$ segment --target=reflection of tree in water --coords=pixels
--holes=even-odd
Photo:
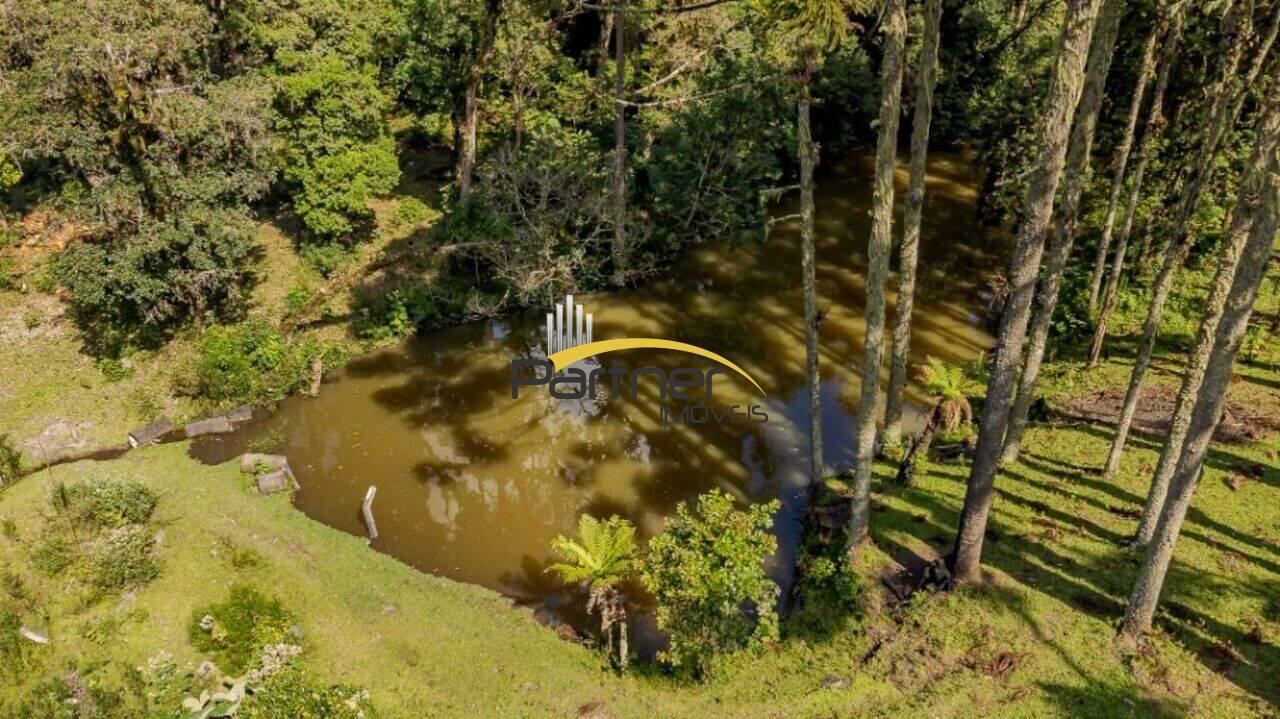
[[[533,311],[495,323],[457,327],[413,338],[397,348],[355,359],[316,400],[288,400],[280,415],[295,418],[287,450],[301,465],[325,450],[336,453],[325,471],[309,477],[303,506],[323,518],[329,516],[320,504],[342,504],[342,520],[333,522],[349,531],[361,531],[354,513],[366,484],[379,483],[380,538],[376,545],[421,568],[487,584],[515,596],[551,596],[557,591],[540,572],[550,538],[572,529],[580,512],[627,517],[646,535],[658,531],[677,503],[717,487],[744,501],[783,498],[785,507],[777,523],[782,547],[776,576],[784,578],[793,519],[787,499],[800,491],[805,426],[802,306],[794,226],[776,225],[769,242],[692,248],[678,270],[641,290],[586,298],[596,317],[596,338],[657,337],[685,341],[720,353],[741,366],[765,388],[766,398],[731,373],[716,376],[711,408],[723,412],[728,405],[760,403],[771,416],[770,424],[663,424],[660,387],[651,376],[640,380],[635,399],[608,397],[608,381],[601,381],[596,398],[554,400],[543,387],[522,387],[519,401],[510,397],[510,360],[519,357],[544,357],[542,311]],[[863,299],[861,267],[870,197],[856,160],[821,179],[818,225],[818,274],[820,305],[828,314],[820,329],[827,460],[837,470],[849,466],[850,425],[858,407],[850,387],[856,388]],[[971,195],[948,196],[948,187],[960,179],[940,155],[939,193],[932,184],[922,248],[922,281],[912,360],[930,356],[968,359],[981,353],[989,340],[972,326],[972,294],[989,259],[953,240],[956,228],[971,227]],[[633,351],[600,359],[667,370],[686,365],[706,370],[715,365],[681,352]],[[358,431],[361,447],[377,460],[365,461],[350,448]],[[930,271],[946,275],[948,282],[928,283]],[[588,373],[599,361],[591,358],[581,364]]]

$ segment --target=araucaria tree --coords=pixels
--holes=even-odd
[[[1189,356],[1166,437],[1133,542],[1143,546],[1151,540],[1168,492],[1168,487],[1188,433],[1193,405],[1201,385],[1214,341],[1214,331],[1220,318],[1240,260],[1241,251],[1264,196],[1268,173],[1272,171],[1271,164],[1280,143],[1280,85],[1273,85],[1270,100],[1260,115],[1256,131],[1257,138],[1254,153],[1241,184],[1238,200],[1231,214],[1232,220],[1219,251],[1219,264],[1204,302],[1204,313],[1194,347]]]
[[[925,179],[934,87],[936,81],[942,7],[941,0],[926,0],[923,6],[923,33],[916,76],[908,184],[905,202],[902,235],[899,253],[898,283],[893,322],[889,382],[886,397],[884,439],[885,443],[897,443],[901,436],[902,411],[907,378],[912,318],[925,190]]]
[[[983,406],[977,447],[967,487],[953,556],[954,572],[959,581],[977,580],[986,525],[994,496],[994,486],[1028,322],[1028,316],[1043,253],[1047,229],[1064,162],[1072,118],[1079,100],[1085,72],[1085,62],[1101,0],[1069,0],[1058,42],[1056,64],[1039,129],[1041,151],[1029,184],[1008,274],[1009,289],[999,326],[994,362]]]
[[[1045,265],[1036,297],[1036,305],[1031,324],[1025,361],[1006,432],[1001,461],[1008,462],[1017,460],[1035,392],[1063,277],[1073,244],[1095,131],[1104,96],[1105,82],[1111,62],[1125,0],[1105,0],[1097,22],[1086,67],[1084,87],[1074,116],[1054,230],[1047,242]]]
[[[1101,292],[1101,306],[1096,319],[1087,364],[1089,368],[1097,367],[1111,314],[1114,310],[1122,275],[1126,265],[1129,243],[1142,187],[1153,152],[1153,146],[1165,123],[1163,106],[1172,68],[1176,62],[1181,44],[1181,31],[1182,13],[1180,7],[1174,11],[1165,34],[1164,46],[1161,52],[1160,67],[1152,94],[1151,105],[1139,145],[1115,254],[1115,258],[1107,275],[1105,288]],[[1095,270],[1099,278],[1105,270],[1106,248],[1114,226],[1116,208],[1124,183],[1122,168],[1117,167],[1100,240],[1101,257],[1095,257]],[[1135,97],[1129,113],[1132,120],[1140,108],[1140,98]],[[1096,303],[1091,284],[1090,309]]]
[[[1280,227],[1280,184],[1277,180],[1280,163],[1274,142],[1265,142],[1263,151],[1254,157],[1254,166],[1261,166],[1264,176],[1251,228],[1219,318],[1212,329],[1204,325],[1214,325],[1214,307],[1209,307],[1200,332],[1213,335],[1212,347],[1205,362],[1204,375],[1195,399],[1182,449],[1169,483],[1168,495],[1161,510],[1142,566],[1127,605],[1121,630],[1125,635],[1135,636],[1147,631],[1151,626],[1175,545],[1201,473],[1212,436],[1219,423],[1235,360],[1239,352],[1259,289],[1272,254],[1277,231]],[[1255,190],[1257,186],[1245,188],[1246,192]]]
[[[796,0],[779,4],[781,37],[784,44],[796,44],[799,48],[795,61],[796,103],[797,110],[796,129],[801,213],[801,267],[806,349],[806,385],[808,394],[810,491],[823,474],[822,418],[819,337],[819,315],[817,305],[814,230],[814,173],[819,154],[811,131],[811,83],[824,53],[836,47],[845,35],[846,22],[843,3],[831,0]]]
[[[861,389],[856,434],[856,449],[853,503],[849,527],[850,556],[855,557],[861,544],[867,538],[870,513],[871,475],[875,452],[881,366],[883,358],[886,305],[885,298],[891,246],[895,159],[900,108],[906,26],[903,0],[886,0],[883,16],[884,51],[881,63],[881,96],[879,113],[871,230],[868,242],[864,349],[861,368]]]
[[[1224,20],[1225,54],[1221,61],[1217,82],[1203,120],[1199,149],[1188,172],[1160,269],[1152,290],[1150,302],[1113,441],[1103,471],[1104,476],[1111,477],[1117,471],[1137,407],[1145,375],[1154,350],[1164,306],[1172,289],[1175,274],[1181,267],[1195,239],[1190,225],[1214,170],[1213,162],[1221,139],[1235,124],[1240,108],[1234,101],[1237,80],[1236,74],[1249,38],[1251,2],[1232,6]]]

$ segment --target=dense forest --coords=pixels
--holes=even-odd
[[[17,492],[43,475],[51,488],[36,499],[49,526],[28,542],[3,513],[9,544],[0,545],[0,672],[35,690],[0,698],[18,716],[302,716],[298,696],[312,696],[314,716],[373,716],[367,695],[291,665],[297,622],[262,578],[199,610],[184,633],[226,673],[249,676],[224,706],[205,697],[172,713],[199,680],[152,691],[150,700],[95,697],[62,714],[86,667],[49,683],[27,645],[50,643],[25,617],[38,614],[20,565],[79,610],[157,580],[152,512],[167,496],[132,480],[64,483],[48,424],[99,404],[128,405],[129,422],[175,413],[190,419],[308,391],[354,356],[430,331],[547,308],[565,294],[628,293],[660,281],[690,253],[713,247],[727,266],[796,227],[797,344],[804,346],[795,398],[806,482],[800,507],[794,581],[782,588],[765,574],[779,506],[712,490],[681,506],[655,537],[631,513],[582,511],[577,537],[558,536],[544,574],[581,588],[608,674],[715,685],[741,650],[770,651],[794,663],[845,634],[872,637],[862,665],[893,642],[868,629],[896,500],[949,497],[935,549],[893,593],[892,625],[927,631],[927,596],[980,607],[1020,575],[1001,562],[1010,537],[1075,536],[1094,526],[1054,488],[1018,529],[999,507],[1054,450],[1068,483],[1095,488],[1105,509],[1126,494],[1092,572],[1111,596],[1073,609],[1118,636],[1118,660],[1143,692],[1062,703],[1053,715],[1199,715],[1213,712],[1185,697],[1157,706],[1148,663],[1185,655],[1161,623],[1188,620],[1186,591],[1162,605],[1167,584],[1187,583],[1187,536],[1202,541],[1206,516],[1235,543],[1212,548],[1259,571],[1229,590],[1253,613],[1225,639],[1211,619],[1194,631],[1246,698],[1226,713],[1267,716],[1280,700],[1266,673],[1280,671],[1276,515],[1240,524],[1204,508],[1204,477],[1221,469],[1232,494],[1249,478],[1262,488],[1248,511],[1275,505],[1280,345],[1280,85],[1276,82],[1280,1],[1264,0],[307,0],[0,0],[0,284],[13,386],[0,384],[3,401],[54,355],[30,337],[65,319],[75,359],[95,368],[94,399],[75,400],[72,380],[10,406],[0,429],[0,492]],[[999,256],[997,273],[945,280],[981,285],[991,344],[970,364],[911,355],[932,259],[922,236],[937,206],[930,152],[964,158],[976,175],[972,211],[983,236],[947,238]],[[824,183],[848,157],[868,157],[869,221],[854,258],[824,257]],[[832,360],[831,292],[820,263],[857,266],[864,303],[855,350]],[[823,384],[835,366],[867,369],[841,398],[857,415],[835,428]],[[650,613],[669,643],[650,658],[629,648],[629,612]],[[1002,683],[1025,655],[969,650],[957,664]],[[1222,468],[1218,445],[1231,422],[1246,424],[1248,460]],[[849,436],[847,467],[823,441]],[[1049,561],[1055,582],[1077,571],[1073,560]],[[658,715],[650,698],[618,714]],[[898,705],[906,715],[940,706]],[[1064,438],[1084,425],[1088,441]]]

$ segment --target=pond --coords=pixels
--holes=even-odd
[[[626,516],[651,537],[678,503],[717,487],[745,501],[782,500],[776,523],[780,547],[770,571],[786,587],[797,528],[798,505],[807,475],[807,416],[798,222],[776,224],[767,243],[705,245],[688,253],[669,273],[639,289],[577,297],[594,318],[594,340],[644,336],[686,342],[723,354],[755,379],[764,394],[731,370],[715,377],[713,406],[759,404],[768,422],[691,424],[664,420],[656,383],[641,381],[637,396],[594,401],[552,399],[543,388],[527,387],[512,399],[511,361],[546,354],[545,308],[502,319],[431,332],[361,357],[327,377],[319,398],[291,397],[273,414],[231,435],[201,439],[191,449],[203,461],[223,462],[241,452],[254,436],[277,436],[275,451],[288,455],[300,485],[293,502],[310,517],[363,537],[361,501],[370,485],[378,487],[373,509],[380,535],[371,545],[421,570],[490,587],[517,600],[580,622],[580,602],[544,571],[554,536],[573,533],[579,513]],[[825,460],[834,473],[851,466],[863,336],[864,287],[872,170],[871,156],[858,153],[829,168],[820,178],[816,195],[817,251]],[[989,348],[986,279],[1003,250],[974,220],[977,179],[967,155],[934,152],[930,160],[911,360],[971,361]],[[608,356],[634,366],[718,368],[709,360],[669,350],[636,350]],[[920,392],[909,388],[908,426],[920,422]],[[641,651],[650,651],[657,636],[642,624],[637,641]],[[774,208],[779,217],[796,211],[794,197]],[[904,165],[899,170],[899,205],[906,180]]]

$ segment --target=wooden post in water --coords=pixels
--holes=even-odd
[[[375,540],[378,535],[376,524],[372,511],[372,503],[376,495],[377,490],[376,486],[370,486],[367,491],[362,503],[362,509],[363,515],[367,528],[369,541]]]

